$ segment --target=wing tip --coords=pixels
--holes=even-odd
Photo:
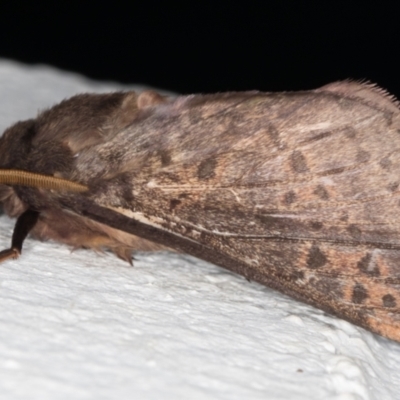
[[[326,91],[339,94],[351,98],[355,99],[355,98],[363,100],[373,106],[381,108],[395,112],[400,110],[400,102],[395,95],[392,94],[387,90],[377,84],[365,79],[358,80],[347,79],[335,82],[320,87],[315,91],[319,92]]]

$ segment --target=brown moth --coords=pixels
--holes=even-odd
[[[386,337],[400,341],[400,113],[398,103],[376,86],[351,82],[337,82],[312,91],[288,93],[269,93],[247,92],[165,98],[151,91],[141,93],[87,94],[76,96],[40,114],[37,118],[18,123],[6,130],[0,141],[0,199],[7,214],[17,218],[11,248],[0,253],[0,260],[18,257],[27,233],[41,239],[54,239],[74,247],[108,249],[130,262],[132,251],[168,248],[187,253],[222,266]]]

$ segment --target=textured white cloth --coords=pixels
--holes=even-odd
[[[22,257],[17,261],[10,261],[0,265],[0,398],[9,400],[20,399],[120,399],[297,399],[355,399],[400,399],[400,345],[330,316],[222,269],[188,256],[168,253],[138,253],[133,268],[110,254],[98,255],[91,251],[71,251],[66,246],[26,239]],[[0,131],[17,120],[34,117],[38,111],[76,93],[91,91],[106,91],[127,88],[117,84],[92,82],[80,76],[43,66],[30,67],[0,59]],[[14,222],[4,216],[0,218],[0,249],[9,247]]]

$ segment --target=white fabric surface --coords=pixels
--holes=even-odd
[[[43,243],[29,239],[25,243],[22,257],[17,261],[10,261],[0,265],[0,399],[230,399],[341,399],[400,399],[400,345],[290,299],[269,289],[189,256],[166,253],[139,253],[133,268],[110,254],[98,255],[91,251],[74,251],[56,243]],[[88,91],[106,91],[124,88],[118,84],[92,82],[82,77],[43,66],[31,67],[0,59],[0,131],[17,120],[33,117],[38,111],[76,93]],[[0,249],[9,247],[14,222],[4,216],[0,218]]]

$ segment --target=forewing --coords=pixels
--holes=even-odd
[[[79,155],[77,168],[82,178],[97,187],[92,196],[96,204],[116,211],[130,218],[204,246],[205,251],[214,252],[221,265],[388,337],[400,340],[399,304],[400,298],[399,193],[400,157],[399,114],[398,107],[373,86],[344,82],[309,92],[268,94],[252,93],[185,97],[155,108],[104,145],[91,148]]]

